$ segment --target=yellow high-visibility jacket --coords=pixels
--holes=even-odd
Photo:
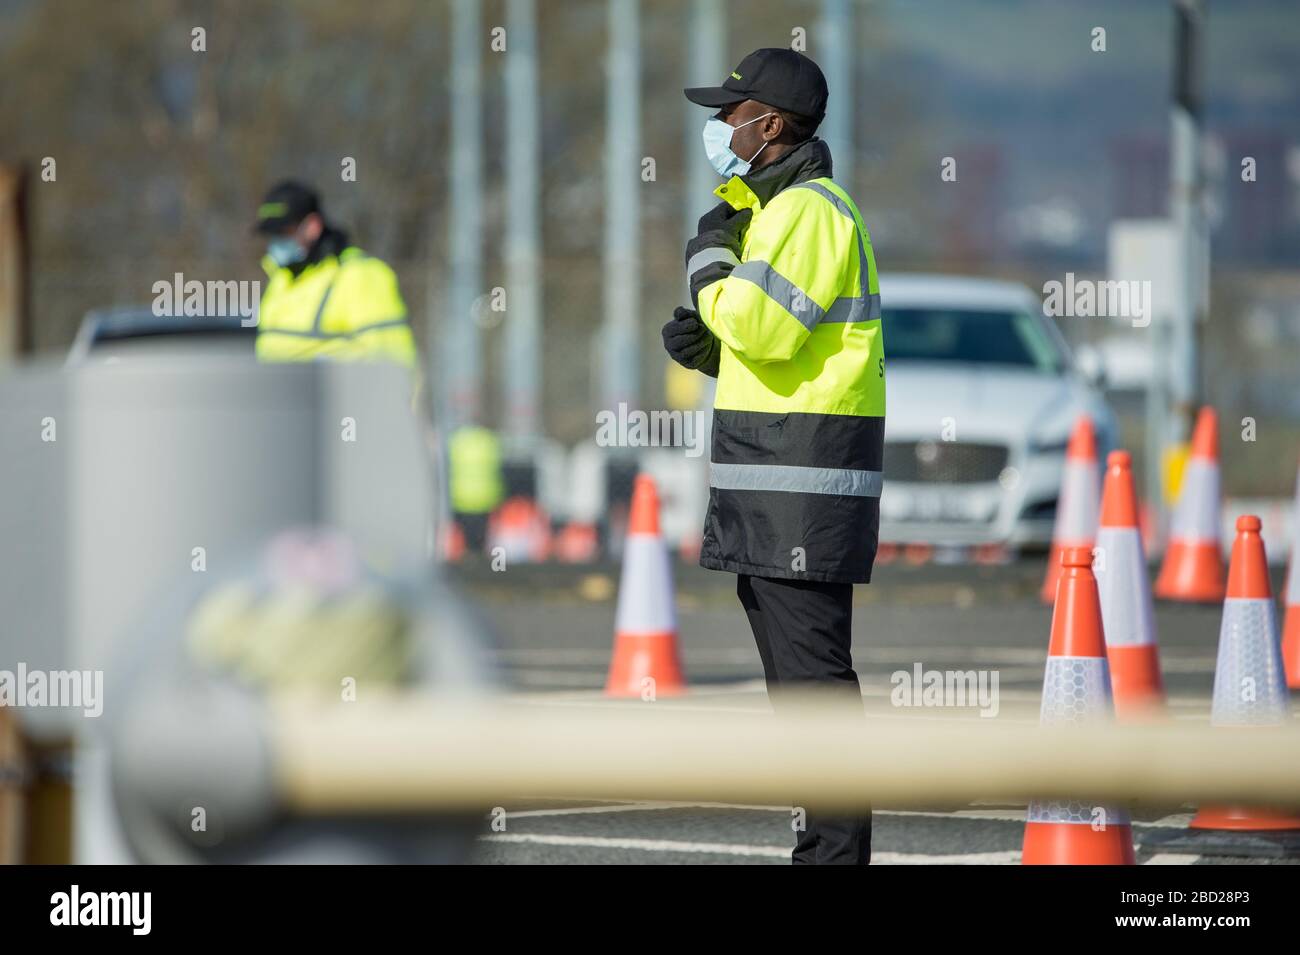
[[[736,209],[753,209],[738,256],[725,247],[707,247],[693,254],[687,274],[704,275],[698,296],[698,314],[722,345],[715,401],[709,503],[700,563],[706,567],[754,575],[836,582],[868,582],[877,547],[885,407],[884,355],[877,276],[870,238],[854,203],[831,178],[830,150],[815,138],[753,174],[733,177],[715,192]]]
[[[465,425],[453,432],[449,442],[449,477],[451,507],[457,513],[480,514],[490,513],[500,504],[504,496],[504,481],[500,443],[495,433],[481,426]]]
[[[304,268],[299,274],[278,266],[267,256],[262,263],[270,279],[260,301],[256,353],[260,360],[270,362],[329,360],[396,362],[416,372],[417,351],[394,271],[384,262],[351,245]]]

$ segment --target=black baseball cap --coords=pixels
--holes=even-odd
[[[699,105],[716,108],[750,99],[819,122],[824,118],[829,89],[822,71],[812,59],[790,48],[763,48],[748,54],[719,87],[688,88],[683,91],[689,100]]]
[[[317,193],[309,187],[296,181],[286,180],[276,185],[266,194],[258,208],[255,231],[260,233],[275,234],[282,232],[287,227],[296,225],[309,215],[320,211],[320,202]]]

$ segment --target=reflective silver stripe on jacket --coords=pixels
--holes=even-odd
[[[810,331],[823,319],[826,313],[808,294],[778,272],[767,262],[760,260],[752,260],[735,267],[730,277],[746,280],[758,286],[766,296],[776,302]]]
[[[710,466],[710,485],[715,488],[731,490],[775,491],[869,497],[880,497],[884,478],[879,471],[782,465],[722,463],[712,462]]]
[[[343,332],[329,333],[312,330],[294,330],[271,327],[259,326],[259,334],[277,334],[289,336],[322,340],[345,338],[354,338],[374,331],[408,324],[408,319],[404,318],[379,321],[356,329]]]
[[[315,337],[334,337],[321,334],[323,318],[327,304],[346,264],[352,261],[358,261],[370,257],[364,254],[354,254],[344,257],[340,255],[337,265],[319,305],[314,317],[312,330]]]
[[[864,297],[849,298],[845,297],[837,298],[821,321],[828,323],[869,321],[880,318],[881,314],[880,296],[876,294],[870,294]]]
[[[826,199],[842,214],[852,221],[857,242],[860,270],[860,292],[857,297],[836,299],[822,321],[831,322],[853,322],[874,320],[880,318],[881,308],[879,295],[869,293],[869,266],[861,231],[852,210],[844,200],[822,184],[813,182],[797,183],[789,188],[805,188],[813,190]]]
[[[730,249],[723,247],[712,247],[703,249],[692,256],[687,263],[687,277],[692,276],[700,270],[711,264],[718,262],[729,264],[733,266],[739,265],[739,259]]]
[[[751,260],[736,267],[730,277],[743,279],[757,285],[769,297],[811,331],[819,324],[868,321],[878,319],[881,311],[879,294],[837,298],[828,310],[823,310],[809,295],[762,260]]]

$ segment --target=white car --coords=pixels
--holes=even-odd
[[[178,349],[186,352],[229,353],[253,357],[256,327],[237,317],[177,316],[156,316],[147,305],[98,308],[85,315],[67,357],[67,364],[74,366],[94,362],[113,362],[121,359],[172,353]]]
[[[880,541],[942,545],[1002,545],[1033,548],[1050,543],[1066,447],[1076,420],[1083,414],[1092,417],[1101,461],[1117,441],[1117,421],[1099,391],[1100,373],[1085,374],[1056,325],[1043,314],[1040,298],[1026,286],[1012,282],[963,277],[899,274],[880,277],[887,393]]]

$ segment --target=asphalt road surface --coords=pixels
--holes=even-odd
[[[920,663],[927,669],[995,669],[999,676],[999,718],[1036,721],[1052,610],[1037,601],[1043,561],[1026,559],[999,566],[878,567],[873,584],[856,587],[853,646],[869,719],[900,718],[889,700],[891,673]],[[606,802],[575,798],[505,807],[504,827],[485,819],[477,860],[488,864],[666,864],[670,863],[787,864],[794,839],[790,806]],[[452,571],[481,606],[498,633],[497,658],[510,695],[523,702],[587,709],[597,719],[601,707],[645,704],[608,701],[601,695],[612,646],[618,567],[517,566],[498,573],[476,561]],[[676,569],[680,645],[690,691],[685,697],[659,700],[655,705],[768,712],[760,662],[734,592],[735,578],[678,562]],[[1024,826],[1024,805],[969,805],[920,811],[877,806],[873,826],[873,864],[1017,864]],[[1139,864],[1300,863],[1300,838],[1188,832],[1194,806],[1186,805],[1133,815]],[[1218,606],[1157,605],[1158,637],[1171,713],[1179,720],[1208,722],[1220,613]],[[941,713],[936,718],[979,719],[978,707]]]

